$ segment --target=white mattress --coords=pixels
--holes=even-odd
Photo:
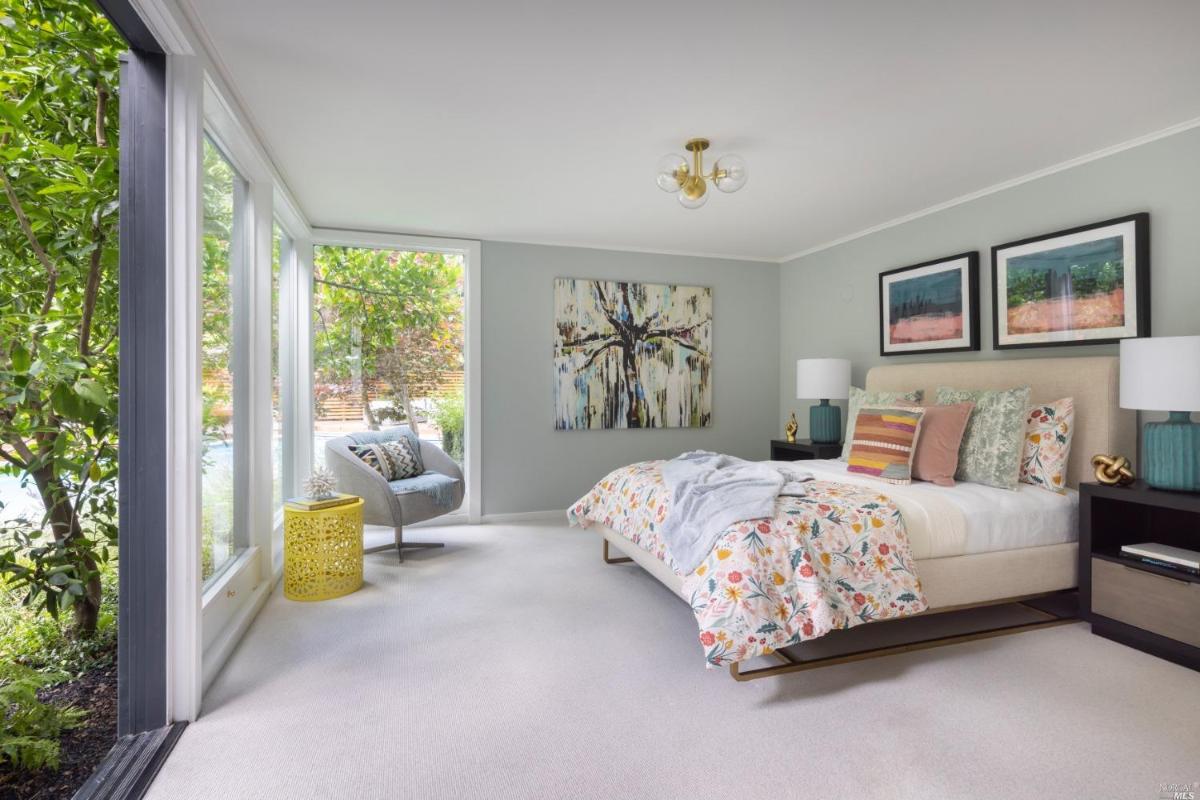
[[[895,501],[904,518],[914,558],[921,560],[1060,544],[1078,540],[1078,493],[1073,489],[1062,495],[1022,483],[1015,492],[963,481],[951,488],[923,482],[902,486],[893,485],[864,476],[848,473],[846,463],[836,460],[810,460],[790,465],[810,470],[817,479],[873,486]]]

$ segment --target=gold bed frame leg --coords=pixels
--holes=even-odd
[[[609,542],[607,538],[603,538],[603,559],[606,564],[615,564],[632,562],[634,560],[629,557],[610,557]]]
[[[830,656],[804,661],[797,660],[781,650],[771,652],[784,664],[743,671],[737,662],[729,664],[729,673],[734,680],[742,682],[784,674],[809,670],[917,651],[931,649],[973,641],[1014,634],[1079,621],[1076,615],[1058,616],[1045,610],[1028,605],[1025,601],[1032,598],[1022,597],[998,602],[981,604],[977,607],[1012,603],[1041,614],[1047,618],[1034,622],[1017,624],[919,641],[864,650],[836,656]],[[1050,593],[1039,597],[1050,596],[1057,593]]]

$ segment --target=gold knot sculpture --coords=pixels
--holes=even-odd
[[[1102,484],[1112,486],[1118,485],[1123,486],[1133,483],[1135,478],[1131,463],[1125,456],[1098,454],[1093,457],[1092,464],[1095,469],[1095,478]]]
[[[786,440],[790,443],[794,443],[796,440],[796,436],[798,429],[798,425],[794,411],[793,411],[785,428]]]

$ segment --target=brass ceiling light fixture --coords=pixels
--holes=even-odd
[[[685,149],[693,155],[690,167],[686,156],[670,153],[659,160],[656,180],[658,186],[666,192],[677,193],[680,204],[689,209],[699,208],[705,204],[708,198],[706,181],[711,181],[716,188],[727,193],[736,192],[745,185],[747,178],[747,168],[744,159],[734,154],[727,154],[717,159],[711,172],[704,172],[702,152],[710,146],[709,140],[704,138],[693,138],[686,142]]]

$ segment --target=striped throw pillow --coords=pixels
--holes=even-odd
[[[912,479],[912,464],[922,420],[925,413],[924,408],[874,407],[863,407],[856,417],[849,458],[848,472],[866,475],[894,484],[910,484]]]

